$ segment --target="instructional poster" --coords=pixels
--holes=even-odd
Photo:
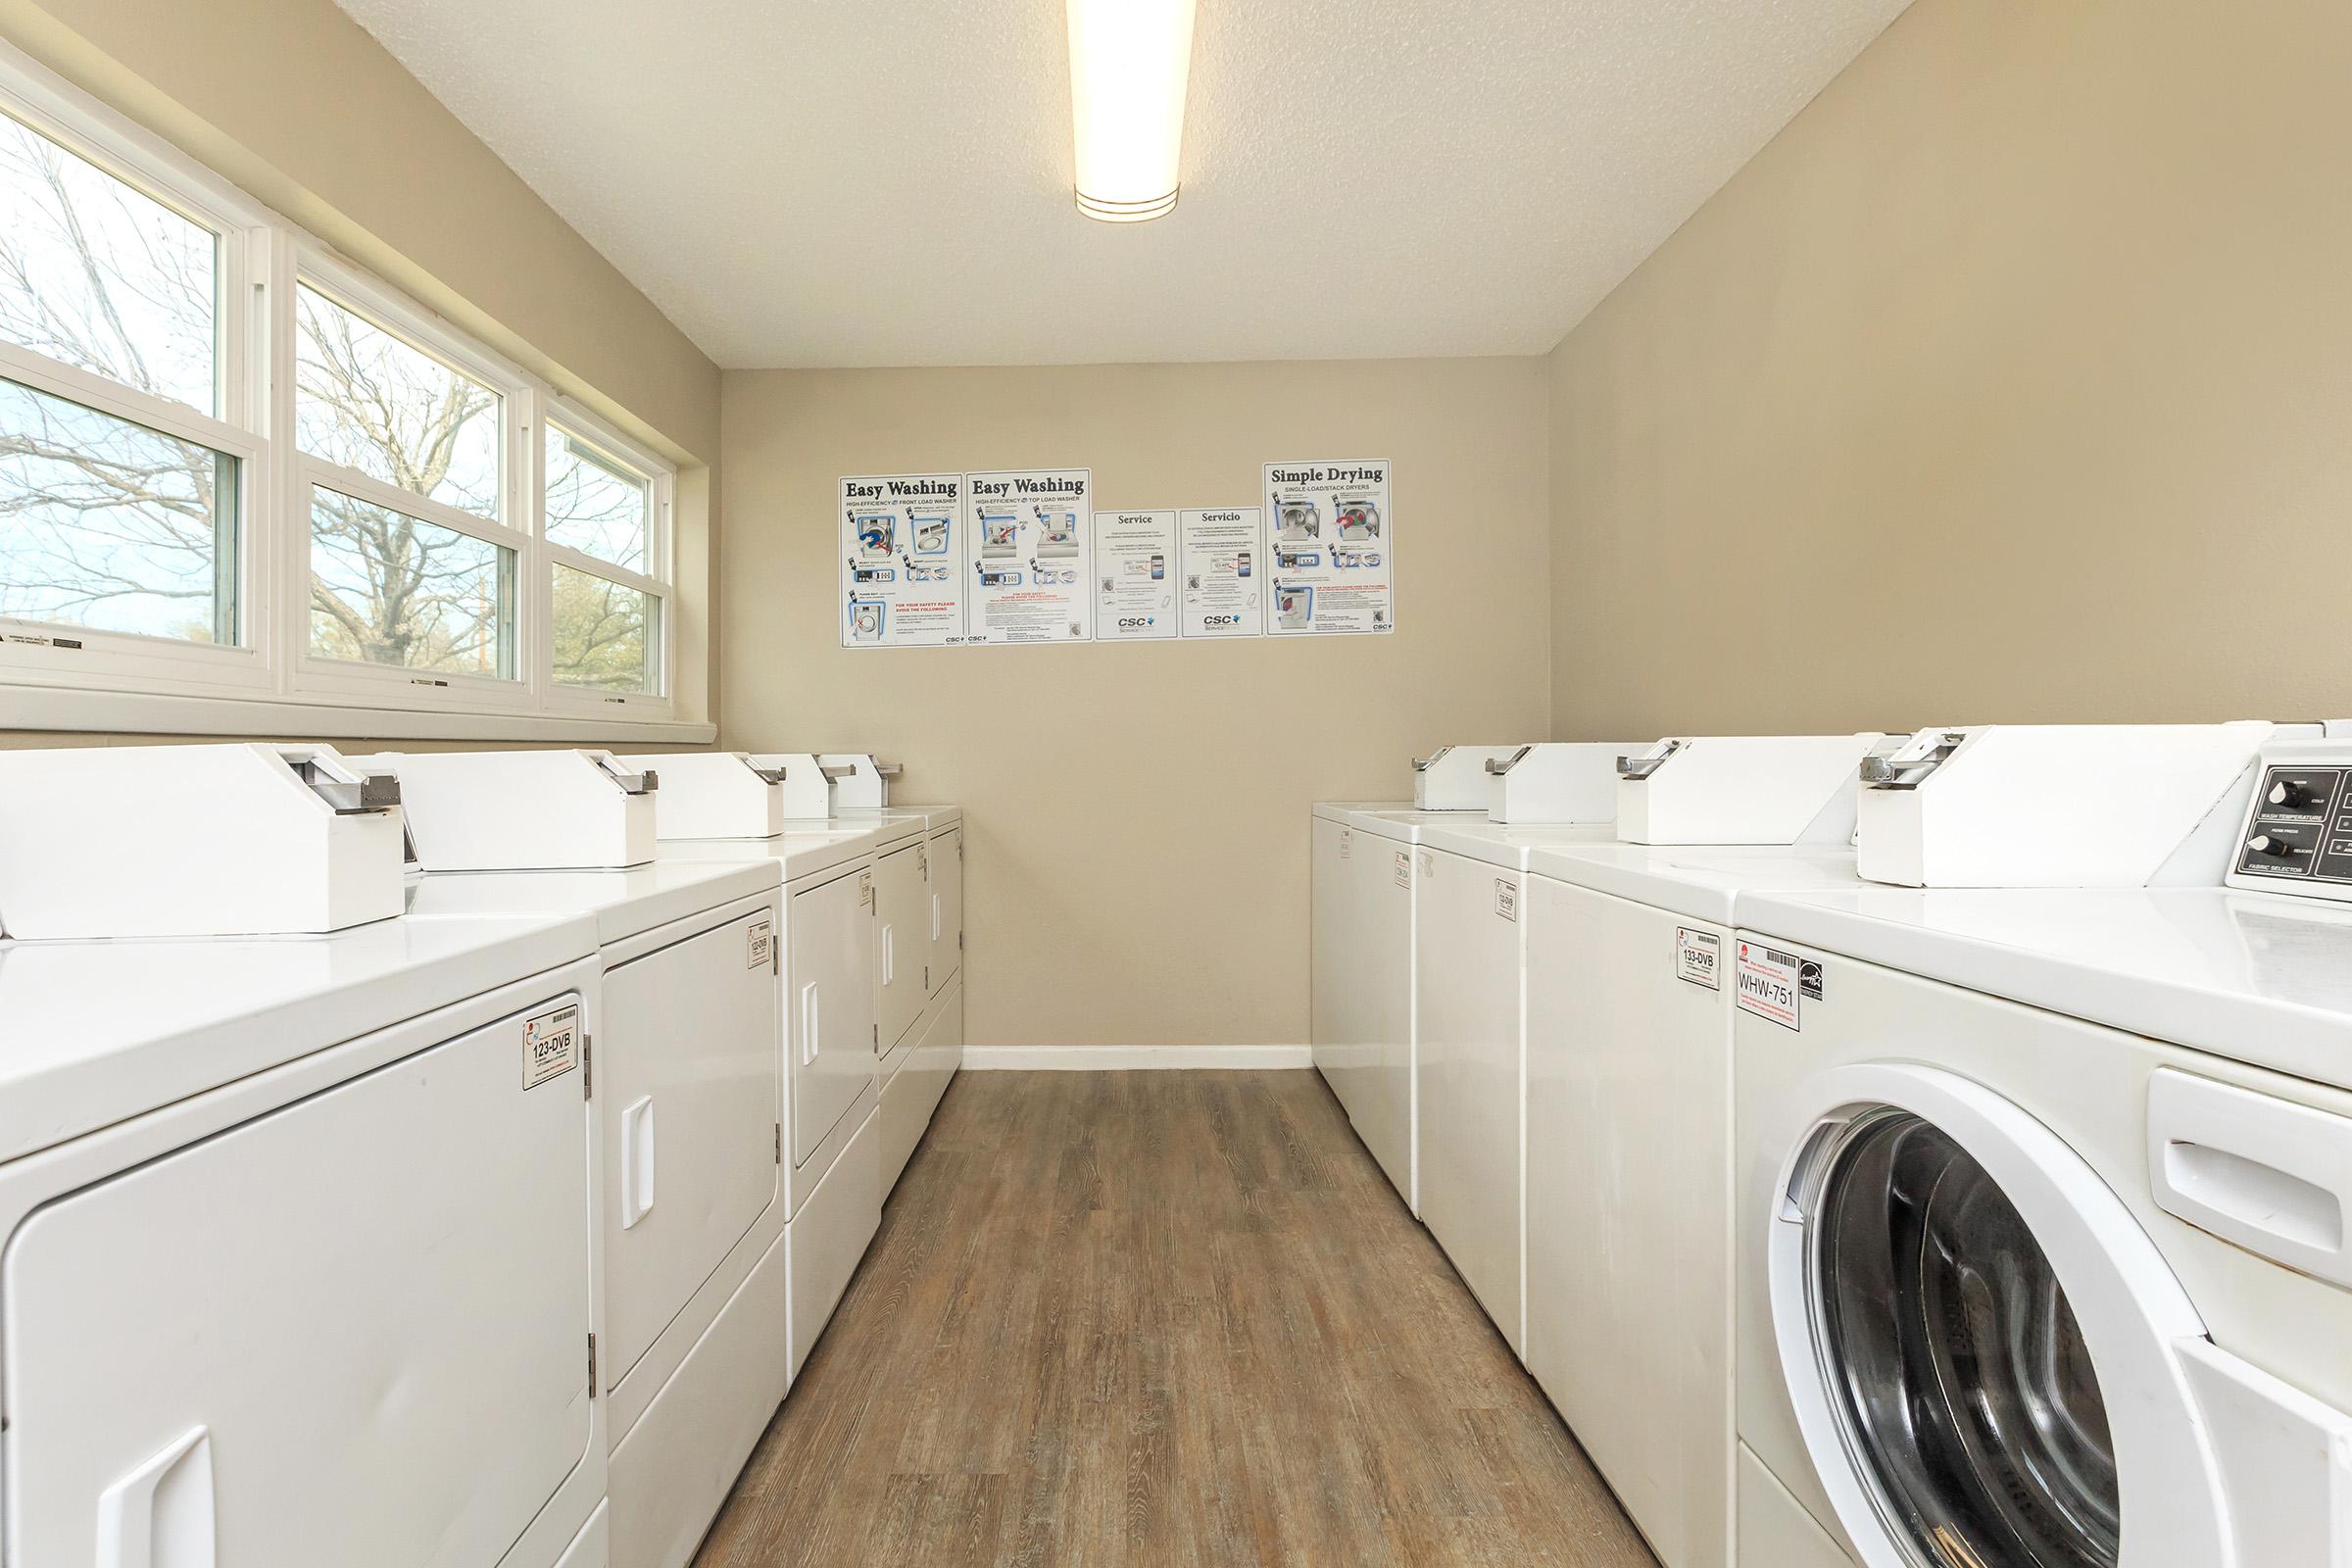
[[[1090,640],[1095,590],[1091,534],[1091,469],[1084,468],[1004,470],[968,475],[969,525],[964,556],[966,644],[981,646]]]
[[[855,648],[954,646],[964,637],[964,584],[961,564],[965,541],[964,476],[954,474],[845,477],[840,481],[844,646]]]
[[[1172,511],[1102,512],[1094,514],[1094,561],[1098,593],[1094,622],[1097,640],[1151,640],[1178,636],[1177,596],[1180,568],[1178,558],[1178,514]]]
[[[1263,560],[1265,556],[1260,508],[1183,511],[1182,514],[1182,637],[1245,637],[1260,635],[1263,629]]]
[[[1266,632],[1274,636],[1390,632],[1393,628],[1394,596],[1390,464],[1380,459],[1266,464],[1264,473],[1268,572]]]

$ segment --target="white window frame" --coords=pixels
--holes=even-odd
[[[1,342],[0,376],[235,456],[239,465],[235,647],[0,617],[0,727],[272,735],[294,733],[431,738],[713,740],[714,725],[678,716],[675,466],[167,144],[0,41],[0,110],[219,236],[218,418]],[[514,679],[402,669],[310,653],[311,487],[316,483],[514,551]],[[309,285],[429,357],[489,387],[501,402],[499,518],[492,521],[302,453],[296,437],[297,285]],[[633,571],[544,538],[544,427],[550,417],[647,474],[654,490],[646,571]],[[558,562],[651,595],[660,603],[659,692],[640,695],[563,685],[554,678],[553,564]]]
[[[260,608],[268,602],[270,458],[262,375],[255,365],[265,310],[256,307],[256,280],[266,272],[270,246],[267,213],[209,171],[37,69],[28,69],[13,51],[0,54],[0,112],[216,235],[216,415],[210,415],[0,340],[0,377],[238,458],[236,605],[239,639],[233,644],[211,644],[0,615],[0,682],[31,681],[78,690],[137,689],[249,697],[274,690],[272,631]]]
[[[539,438],[531,442],[532,488],[539,507],[540,532],[545,536],[546,436],[551,429],[567,429],[632,466],[649,480],[649,511],[646,561],[651,572],[635,570],[542,537],[544,564],[530,588],[541,600],[539,612],[552,634],[532,647],[546,659],[544,674],[549,706],[559,710],[638,717],[667,714],[673,708],[676,614],[674,611],[674,469],[570,400],[553,396],[542,400]],[[657,691],[649,693],[624,693],[565,684],[555,677],[552,626],[553,567],[558,564],[649,595],[658,603]]]
[[[293,657],[292,690],[309,700],[383,707],[449,706],[487,710],[536,710],[541,706],[529,653],[542,621],[532,614],[526,579],[533,548],[530,520],[536,514],[518,445],[530,424],[530,385],[523,373],[469,342],[452,327],[320,247],[300,244],[295,251],[294,288],[309,287],[403,343],[500,395],[498,519],[489,519],[301,452],[296,432],[298,334],[288,309],[274,375],[280,398],[278,428],[286,430],[291,480],[282,497],[288,591],[279,607]],[[316,485],[515,552],[514,678],[425,671],[327,658],[309,652],[312,489]]]

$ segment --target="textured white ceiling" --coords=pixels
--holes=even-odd
[[[726,368],[1348,358],[1546,351],[1769,139],[1909,2],[1895,0],[1200,0],[1181,205],[1169,219],[1131,227],[1088,221],[1073,207],[1066,50],[1062,0],[338,0],[344,7],[712,357]]]

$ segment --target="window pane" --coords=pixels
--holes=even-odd
[[[216,414],[217,237],[209,231],[5,116],[0,116],[0,337],[53,359],[210,414]]]
[[[560,683],[612,691],[649,693],[660,690],[658,662],[660,601],[654,596],[559,564],[554,565],[554,608],[555,676]]]
[[[311,646],[314,655],[422,670],[514,678],[514,551],[320,487],[313,487]]]
[[[564,430],[549,424],[547,441],[545,533],[550,541],[644,573],[651,534],[651,482],[625,464]]]
[[[500,396],[304,285],[297,292],[298,367],[297,438],[304,452],[437,502],[498,521]]]
[[[205,642],[235,642],[237,459],[10,381],[0,380],[0,614],[105,630]]]

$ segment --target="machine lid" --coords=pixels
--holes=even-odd
[[[1793,1151],[1777,1185],[1767,1244],[1771,1309],[1782,1372],[1813,1465],[1866,1568],[2243,1568],[2230,1544],[2224,1492],[2184,1363],[2187,1348],[2206,1344],[2204,1323],[2159,1251],[2113,1190],[2050,1129],[1987,1088],[1932,1067],[1877,1062],[1831,1068],[1783,1105],[1785,1146]]]

